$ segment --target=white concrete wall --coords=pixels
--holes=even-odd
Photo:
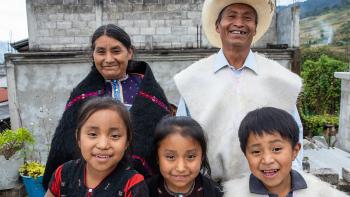
[[[337,138],[338,143],[337,144],[338,147],[348,152],[350,152],[350,73],[348,72],[336,72],[334,77],[341,79],[341,98],[340,109],[339,124],[339,128]]]
[[[301,46],[300,45],[299,36],[300,34],[299,29],[300,13],[300,9],[297,5],[296,7],[289,7],[282,10],[277,14],[277,42],[280,44],[288,44],[288,46],[293,48]]]
[[[6,60],[8,67],[7,71],[8,73],[9,99],[10,115],[12,128],[25,127],[31,130],[34,134],[36,141],[34,152],[29,146],[30,153],[34,158],[45,162],[48,154],[49,147],[54,130],[63,111],[71,90],[84,76],[88,72],[89,66],[85,58],[81,59],[75,56],[76,60],[72,60],[70,57],[45,59],[45,55],[43,53],[40,59],[27,59],[22,56],[20,57],[16,56]]]

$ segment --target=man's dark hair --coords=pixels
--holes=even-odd
[[[283,139],[289,140],[293,149],[299,141],[299,129],[297,124],[293,117],[287,112],[281,109],[276,108],[272,107],[264,107],[252,111],[248,113],[242,121],[240,125],[238,134],[239,134],[240,147],[244,154],[246,153],[246,149],[248,138],[250,134],[262,136],[264,134],[270,134],[279,133]]]

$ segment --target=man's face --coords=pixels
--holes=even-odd
[[[221,39],[223,48],[249,48],[256,33],[256,24],[257,16],[255,10],[251,7],[245,4],[233,4],[228,6],[222,11],[221,20],[217,21],[216,27],[216,31],[220,34]]]

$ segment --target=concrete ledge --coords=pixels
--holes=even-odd
[[[311,172],[314,175],[318,177],[323,181],[327,182],[333,185],[337,185],[339,181],[339,174],[334,170],[330,168],[322,168]]]
[[[90,63],[91,59],[89,51],[76,50],[76,51],[63,51],[31,51],[24,53],[9,53],[5,54],[5,61],[11,61],[18,65],[26,65],[31,63],[42,64],[50,64],[73,63]],[[194,48],[192,49],[169,49],[147,50],[136,50],[134,56],[134,60],[140,60],[148,62],[157,61],[196,61],[202,58],[208,57],[214,53],[218,52],[219,48]],[[253,48],[252,50],[259,53],[264,55],[269,58],[279,61],[281,60],[292,61],[294,52],[295,54],[296,48],[290,48],[283,50],[273,49],[257,48]]]
[[[335,77],[341,79],[350,80],[350,72],[335,72],[334,75]]]

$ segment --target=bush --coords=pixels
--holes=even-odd
[[[301,116],[304,128],[304,135],[310,135],[315,136],[322,135],[323,133],[323,127],[328,124],[331,125],[335,125],[333,126],[338,127],[338,125],[339,119],[337,115],[327,115],[329,114],[323,115],[307,115],[301,114]]]
[[[339,72],[348,70],[348,65],[343,62],[329,57],[325,55],[321,55],[321,57],[316,61],[310,60],[306,60],[302,66],[303,68],[301,75],[303,79],[304,88],[300,98],[301,104],[301,112],[307,116],[312,115],[321,115],[325,114],[338,115],[340,106],[341,83],[340,79],[336,79],[334,76],[334,72]]]
[[[25,142],[26,143],[34,143],[34,138],[32,134],[28,129],[24,128],[20,128],[16,130],[12,130],[8,129],[0,133],[0,155],[4,155],[4,156],[7,160],[12,157],[15,153],[23,148]]]

